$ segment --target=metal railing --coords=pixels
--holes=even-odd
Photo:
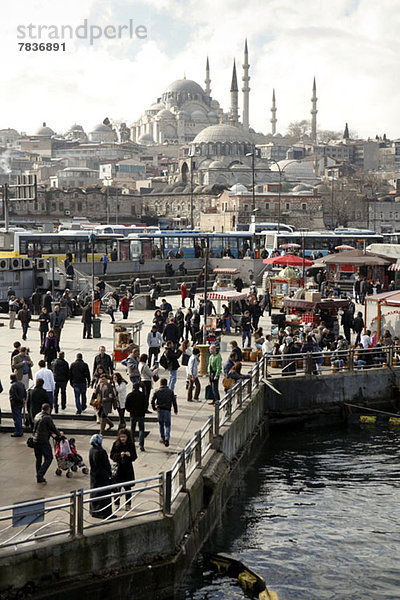
[[[0,507],[0,548],[4,548],[37,541],[56,536],[63,535],[75,536],[76,532],[76,519],[77,491],[71,493],[50,498],[43,498]]]
[[[351,348],[331,351],[327,350],[320,350],[313,352],[287,354],[265,355],[264,376],[269,377],[280,377],[284,375],[326,374],[331,373],[333,374],[339,371],[351,371],[382,367],[390,367],[400,364],[400,349],[392,345],[390,346],[381,346],[363,349]]]

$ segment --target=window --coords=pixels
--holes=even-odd
[[[64,203],[60,201],[59,204],[59,210],[62,211],[64,210]]]
[[[265,211],[269,211],[270,209],[270,205],[269,203],[265,203]]]
[[[51,204],[51,209],[52,211],[56,211],[56,204],[57,203],[53,202]]]
[[[135,205],[131,205],[131,214],[134,215],[136,214],[136,207]]]
[[[244,211],[247,212],[248,210],[248,204],[245,204],[244,207]]]
[[[290,203],[288,202],[286,202],[285,205],[286,210],[290,210]]]
[[[79,202],[77,204],[77,211],[80,212],[82,211],[82,204],[83,203]]]
[[[302,203],[302,210],[305,211],[307,210],[307,205],[306,203]]]

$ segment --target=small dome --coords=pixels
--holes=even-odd
[[[222,168],[226,168],[222,161],[217,160],[210,162],[209,168],[214,169]]]
[[[158,112],[156,116],[163,119],[169,119],[174,118],[174,116],[171,111],[165,108]]]
[[[46,124],[47,123],[43,122],[42,126],[37,129],[35,133],[36,136],[49,137],[50,137],[56,134],[55,133],[50,127],[46,126]]]
[[[190,113],[188,111],[184,110],[180,110],[179,112],[178,110],[178,117],[183,117],[188,118],[190,117]]]
[[[151,136],[152,135],[148,133],[146,134],[142,134],[138,139],[138,143],[144,145],[154,145],[155,143],[153,137]]]
[[[245,165],[241,163],[236,163],[232,165],[231,165],[230,169],[237,170],[246,170],[251,169],[251,167],[247,165]]]
[[[247,134],[240,128],[225,124],[216,124],[205,128],[199,133],[193,141],[194,144],[199,143],[234,142],[246,143],[251,144],[251,142]]]
[[[154,103],[151,105],[149,110],[153,111],[155,110],[159,111],[164,109],[165,107],[163,103],[159,102],[155,103]]]
[[[78,131],[82,132],[84,131],[82,126],[78,124],[74,124],[70,127],[69,131],[72,132]]]
[[[212,111],[208,112],[207,116],[210,118],[218,118],[218,116],[216,112]]]
[[[271,171],[279,172],[279,168],[288,178],[303,179],[316,179],[315,175],[311,167],[305,162],[289,160],[281,160],[277,164],[273,163],[270,167]]]
[[[100,123],[95,126],[91,132],[92,133],[108,132],[108,133],[112,132],[111,128],[103,123]]]
[[[292,192],[296,193],[306,190],[310,189],[309,188],[309,186],[307,186],[304,184],[297,184],[292,190]]]
[[[230,189],[229,187],[229,192],[232,192],[230,193],[238,195],[241,194],[248,193],[248,190],[243,184],[239,183],[235,183]]]

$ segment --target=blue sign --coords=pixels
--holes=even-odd
[[[23,506],[16,504],[13,509],[12,522],[12,527],[19,527],[25,525],[29,525],[40,522],[44,522],[45,506],[44,498],[42,503],[35,500],[30,501],[35,503],[30,505],[25,503]]]

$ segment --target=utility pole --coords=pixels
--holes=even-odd
[[[206,235],[205,259],[204,285],[204,315],[203,338],[203,344],[206,344],[207,332],[206,328],[207,322],[207,299],[208,277],[208,270],[209,248],[209,237],[210,236]]]

